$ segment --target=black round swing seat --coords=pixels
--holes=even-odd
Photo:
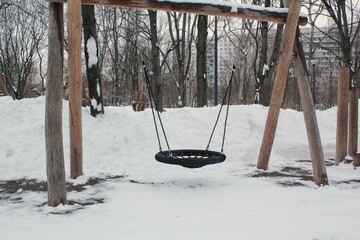
[[[175,150],[163,151],[159,152],[155,155],[155,159],[160,162],[168,164],[179,165],[188,168],[199,168],[207,165],[220,163],[225,161],[226,155],[222,153],[214,151],[205,150],[189,149],[178,149],[180,150]]]

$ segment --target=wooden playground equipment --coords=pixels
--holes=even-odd
[[[0,89],[4,92],[2,93],[6,96],[9,96],[10,95],[7,88],[5,79],[5,75],[4,74],[0,72]]]
[[[350,86],[354,84],[349,81],[357,81],[350,78],[350,67],[342,67],[339,69],[338,84],[337,111],[336,143],[335,164],[336,165],[343,161],[346,163],[352,163],[355,167],[360,165],[360,155],[357,151],[358,139],[358,100],[357,91]]]
[[[146,103],[144,100],[143,85],[143,81],[141,80],[139,80],[139,85],[138,90],[131,94],[134,98],[132,105],[133,109],[135,112],[139,112],[144,111],[146,107]],[[130,92],[133,92],[132,88],[131,81],[129,81],[130,88]]]
[[[213,1],[193,2],[186,0],[181,2],[172,0],[75,0],[49,0],[49,38],[48,75],[46,101],[46,141],[48,188],[48,204],[55,207],[60,203],[66,203],[65,178],[62,132],[62,94],[64,34],[63,4],[67,2],[68,18],[68,53],[70,126],[71,178],[82,175],[82,127],[81,104],[82,89],[81,76],[81,39],[82,33],[81,26],[81,4],[116,6],[169,11],[185,12],[198,14],[220,16],[251,19],[285,24],[280,56],[275,78],[271,102],[269,109],[257,165],[258,169],[267,169],[277,126],[281,105],[283,98],[291,60],[294,59],[297,80],[300,93],[309,145],[315,184],[320,185],[327,185],[328,183],[324,157],[313,100],[306,72],[306,66],[302,46],[298,37],[300,25],[307,25],[307,17],[300,14],[302,0],[284,0],[286,9],[266,8],[252,5]]]

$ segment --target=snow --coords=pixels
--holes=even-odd
[[[266,72],[269,71],[269,66],[266,64],[264,64],[263,69],[262,75],[265,76]]]
[[[46,205],[47,195],[45,191],[26,190],[26,183],[19,186],[11,193],[7,193],[1,183],[6,181],[24,178],[28,181],[41,182],[46,181],[46,164],[44,130],[45,97],[15,101],[8,97],[0,97],[0,106],[2,113],[0,123],[0,239],[12,240],[23,239],[37,240],[42,239],[88,239],[121,239],[132,240],[139,239],[174,240],[195,239],[199,240],[226,239],[290,239],[294,240],[327,239],[359,240],[358,225],[360,191],[359,172],[349,164],[332,165],[327,167],[330,186],[318,187],[311,181],[296,177],[296,171],[289,177],[251,177],[255,174],[276,172],[286,167],[303,171],[311,171],[310,157],[302,113],[290,110],[281,110],[278,127],[270,161],[270,168],[265,172],[255,168],[268,108],[256,105],[230,106],[225,149],[227,159],[224,163],[197,169],[190,169],[158,163],[153,159],[158,147],[150,109],[140,112],[134,112],[131,107],[106,107],[103,117],[92,118],[88,108],[83,108],[84,175],[75,180],[70,180],[68,101],[63,102],[63,125],[65,160],[67,181],[74,186],[80,186],[93,178],[105,178],[109,176],[122,176],[108,179],[97,184],[85,186],[82,191],[68,191],[67,200],[74,203],[53,208]],[[215,120],[219,107],[168,109],[162,115],[171,148],[205,148]],[[328,164],[335,155],[336,107],[325,111],[317,111],[325,157]],[[222,127],[221,123],[216,131],[210,149],[219,150],[221,145]],[[300,183],[296,185],[280,184],[280,183]]]
[[[88,62],[88,67],[90,68],[95,65],[96,65],[98,61],[97,52],[96,43],[95,39],[91,36],[87,41],[87,49],[89,57]]]
[[[97,85],[97,93],[99,97],[101,94],[100,86],[100,82],[98,82]]]
[[[232,6],[230,13],[231,12],[237,13],[238,9],[236,6]]]
[[[95,108],[97,111],[101,111],[102,107],[101,109],[101,102],[99,105],[96,99],[95,98],[91,98],[90,101],[91,104],[94,110]]]
[[[234,13],[238,13],[238,9],[254,11],[262,11],[276,13],[288,13],[288,8],[283,8],[265,7],[253,4],[246,4],[228,1],[212,0],[157,0],[160,2],[167,2],[194,3],[212,5],[219,6],[219,5],[223,6],[227,6],[231,8],[230,12]],[[307,14],[300,12],[300,16],[303,17],[307,17]]]

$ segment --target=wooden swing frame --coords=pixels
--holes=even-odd
[[[82,175],[82,127],[81,104],[82,89],[81,72],[81,38],[82,34],[81,15],[81,4],[100,5],[183,12],[207,15],[243,18],[285,24],[280,56],[275,78],[272,96],[257,165],[261,169],[267,169],[277,126],[280,109],[284,94],[291,60],[294,56],[296,73],[303,109],[315,182],[318,185],[326,185],[328,182],[322,146],[313,102],[309,84],[307,80],[306,67],[305,63],[302,59],[303,51],[297,35],[299,31],[299,25],[307,25],[307,17],[300,14],[302,0],[284,0],[286,8],[282,9],[270,8],[265,8],[248,4],[240,4],[225,2],[207,1],[203,2],[186,0],[182,2],[166,0],[48,0],[50,9],[49,24],[49,39],[48,74],[46,100],[46,143],[48,179],[52,178],[54,182],[48,182],[49,200],[58,198],[55,185],[56,181],[63,181],[64,171],[62,139],[62,126],[59,114],[62,108],[62,84],[63,78],[64,50],[63,41],[64,35],[63,4],[67,2],[68,20],[68,53],[70,136],[71,178]],[[58,135],[53,135],[61,133],[61,141]]]

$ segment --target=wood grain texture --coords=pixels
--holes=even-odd
[[[81,47],[82,26],[81,17],[81,2],[77,0],[68,0],[68,27],[69,25],[68,33],[69,39],[68,50],[69,60],[68,58],[69,82],[69,90],[70,132],[70,151],[71,165],[70,163],[71,170],[70,174],[71,178],[75,178],[83,174],[82,165],[83,152],[82,143],[82,115],[81,111],[82,103],[82,77],[81,68],[82,70]]]
[[[47,173],[48,205],[55,207],[60,204],[66,204],[66,185],[64,159],[63,145],[62,112],[63,74],[64,58],[64,35],[63,12],[63,4],[55,3],[49,3],[49,33],[48,56],[48,68],[46,94],[45,113],[45,130],[46,152]]]
[[[349,83],[350,71],[349,67],[342,67],[339,69],[338,82],[338,87],[337,110],[337,116],[336,139],[336,145],[335,164],[337,165],[344,160],[347,154],[347,141],[348,133],[347,135],[348,127],[348,111],[349,89]]]
[[[297,28],[298,24],[297,23],[302,1],[298,0],[294,0],[290,2],[289,12],[288,19],[287,19],[284,31],[283,40],[281,44],[280,56],[275,77],[275,80],[273,88],[271,102],[269,108],[268,114],[258,160],[257,167],[260,169],[267,169],[276,131],[279,115],[280,110],[284,95],[288,74],[291,58],[293,54],[293,50]]]
[[[280,11],[275,8],[259,8],[250,4],[240,4],[235,8],[224,2],[219,1],[218,3],[214,4],[195,2],[174,2],[170,1],[148,0],[82,0],[82,4],[100,5],[120,7],[125,7],[145,9],[165,11],[185,12],[204,15],[208,15],[230,17],[243,18],[255,20],[279,23],[285,23],[287,18],[288,13],[285,11]],[[298,17],[298,24],[304,26],[308,23],[307,17],[303,16]],[[51,0],[49,1],[56,2],[66,3],[66,0]]]
[[[302,44],[300,40],[300,30],[298,27],[297,31],[296,44],[294,57],[296,77],[299,89],[303,111],[304,119],[306,128],[313,171],[315,183],[320,186],[323,185],[328,185],[328,179],[323,151],[319,129],[312,95],[307,73],[306,72],[305,54],[304,53]]]
[[[348,116],[349,120],[348,133],[348,146],[347,151],[348,155],[354,157],[357,151],[358,139],[358,101],[357,90],[349,90],[349,111]]]

